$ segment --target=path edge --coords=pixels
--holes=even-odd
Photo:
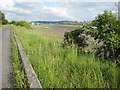
[[[30,88],[41,88],[42,90],[42,87],[40,83],[34,70],[30,62],[27,57],[25,52],[24,51],[22,46],[16,34],[15,33],[14,31],[15,42],[16,41],[18,48],[18,50],[20,54],[21,59],[20,59],[22,62],[23,67],[25,72],[25,74],[27,78],[28,82],[30,86]]]

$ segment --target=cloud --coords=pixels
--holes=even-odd
[[[14,5],[14,4],[13,0],[0,0],[0,8],[3,9],[8,9],[13,7]]]
[[[118,2],[120,0],[45,0],[45,2]]]
[[[0,0],[0,5],[1,3],[0,8],[1,10],[12,11],[16,11],[16,12],[29,14],[30,12],[30,10],[26,10],[22,8],[15,7],[15,2],[12,0]]]
[[[32,3],[33,1],[33,3],[36,2],[44,2],[41,0],[12,0],[17,3],[26,2]]]
[[[68,13],[66,9],[67,8],[57,8],[53,7],[43,6],[43,10],[49,14],[50,13],[51,13],[57,16],[63,17],[69,19],[75,19],[75,17],[69,14]]]
[[[0,0],[1,6],[0,4],[0,9],[4,11],[6,14],[6,18],[7,16],[8,20],[25,20],[29,21],[36,20],[80,20],[78,21],[85,20],[93,20],[96,15],[103,12],[105,9],[109,10],[113,8],[114,8],[114,4],[110,3],[98,3],[88,2],[90,3],[84,2],[77,2],[74,0],[75,2],[69,2],[69,0],[65,0],[60,3],[61,2],[54,2],[57,0],[53,0],[53,2],[47,2],[43,0]]]
[[[13,17],[15,18],[16,14],[14,13],[13,13],[8,12],[7,14],[6,12],[6,19],[10,20],[14,18]],[[12,17],[11,18],[11,16],[12,16]]]

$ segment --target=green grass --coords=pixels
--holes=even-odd
[[[2,25],[0,28],[0,30],[2,30],[9,25]]]
[[[60,42],[53,40],[55,39],[48,38],[41,34],[33,30],[28,30],[24,28],[20,27],[15,27],[11,28],[14,29],[17,34],[17,35],[20,40],[27,55],[27,56],[31,63],[34,69],[43,88],[112,88],[110,87],[115,88],[120,87],[120,72],[119,68],[116,67],[116,65],[110,62],[100,62],[99,60],[95,60],[94,55],[80,53],[79,55],[77,50],[77,48],[67,46],[63,48]]]
[[[14,88],[27,88],[28,84],[27,83],[27,79],[25,77],[24,70],[23,72],[22,64],[20,60],[18,49],[16,42],[14,37],[13,30],[11,30],[11,43],[12,49],[11,54],[12,66],[14,78],[14,82],[13,80],[14,84]]]
[[[0,30],[2,30],[2,27],[0,27]]]

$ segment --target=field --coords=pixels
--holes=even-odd
[[[50,24],[52,25],[45,25],[33,26],[34,29],[25,29],[27,28],[13,26],[12,28],[16,33],[21,42],[26,53],[28,58],[30,61],[34,69],[43,88],[115,88],[120,87],[120,76],[119,78],[120,73],[120,69],[116,67],[116,65],[108,61],[104,62],[99,61],[99,59],[95,59],[94,56],[95,55],[90,54],[78,53],[78,49],[73,46],[74,47],[68,47],[70,46],[63,47],[61,43],[63,39],[64,32],[73,30],[79,27],[63,26],[58,25],[54,25]]]

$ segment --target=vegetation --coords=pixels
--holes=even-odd
[[[24,21],[11,21],[10,25],[11,24],[13,24],[17,26],[21,26],[27,28],[27,29],[31,29],[32,28],[30,24],[28,22]]]
[[[64,43],[70,45],[74,44],[78,46],[79,47],[85,48],[83,47],[87,46],[87,44],[85,36],[81,34],[84,34],[84,29],[80,28],[82,29],[76,29],[75,31],[67,32],[65,33],[64,38],[65,36]]]
[[[20,40],[27,55],[41,83],[43,88],[116,88],[120,87],[120,69],[113,63],[108,61],[100,62],[98,58],[97,61],[94,57],[94,55],[89,54],[85,54],[81,52],[78,53],[78,51],[77,47],[74,47],[74,44],[72,47],[68,46],[62,47],[62,44],[39,34],[39,33],[33,30],[27,30],[27,29],[22,27],[18,27],[14,26],[13,28],[17,34]]]
[[[8,26],[9,25],[1,25],[0,28],[0,30],[3,30],[4,28]]]
[[[8,24],[8,20],[6,19],[5,18],[4,12],[3,14],[0,10],[0,26],[1,24],[4,25]]]
[[[17,21],[14,21],[14,20],[10,22],[10,24],[17,25]]]
[[[27,88],[27,84],[28,86],[27,81],[23,70],[21,61],[20,60],[18,49],[16,42],[14,37],[13,30],[11,30],[11,38],[12,50],[11,54],[12,66],[14,78],[14,88]]]
[[[85,36],[90,35],[96,40],[96,44],[98,44],[102,43],[103,44],[99,47],[97,49],[95,48],[93,49],[96,49],[95,55],[96,53],[96,56],[103,60],[112,60],[114,62],[120,63],[120,21],[118,21],[116,16],[110,11],[111,12],[107,11],[106,12],[105,10],[103,14],[99,14],[96,18],[97,19],[93,20],[91,25],[87,25],[89,24],[83,26],[83,28],[75,30],[76,31],[69,32],[65,34],[65,43],[72,44],[68,42],[72,42],[76,44],[80,47],[85,47],[86,43],[88,44],[90,44],[86,42],[85,37],[83,37],[83,34],[85,34]]]

